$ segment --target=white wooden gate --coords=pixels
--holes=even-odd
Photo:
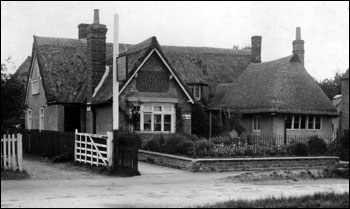
[[[107,135],[101,135],[85,133],[78,133],[78,129],[75,132],[75,162],[78,162],[98,166],[103,165],[101,166],[111,167],[113,162],[112,163],[113,156],[112,158],[113,142],[113,133],[107,131]]]
[[[23,171],[23,167],[22,163],[23,161],[22,140],[22,134],[17,133],[19,134],[13,134],[3,135],[1,138],[1,168],[5,169],[6,170],[14,170],[14,171],[18,169],[21,173]]]

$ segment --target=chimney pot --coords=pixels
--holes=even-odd
[[[93,23],[95,24],[99,24],[100,23],[99,20],[99,10],[98,9],[94,9],[94,19]]]
[[[304,56],[305,52],[304,47],[304,42],[301,38],[301,29],[302,28],[298,27],[296,29],[296,40],[294,40],[292,44],[293,44],[293,54],[297,54],[302,62],[303,64],[304,62]]]
[[[301,29],[302,28],[298,27],[296,29],[296,40],[301,40]]]
[[[262,37],[260,36],[252,36],[251,39],[251,62],[254,63],[261,63],[261,51]]]

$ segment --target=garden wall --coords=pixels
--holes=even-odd
[[[189,158],[166,154],[139,150],[139,160],[145,162],[151,163],[164,166],[186,170],[193,172],[210,172],[233,171],[256,171],[286,169],[319,169],[326,168],[330,166],[335,166],[339,161],[339,157],[279,157],[257,158],[237,158],[197,159]]]

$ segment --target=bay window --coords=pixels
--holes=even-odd
[[[134,130],[137,131],[143,132],[168,133],[174,133],[175,131],[175,108],[173,104],[145,104],[140,106],[139,111],[139,121],[134,121]]]

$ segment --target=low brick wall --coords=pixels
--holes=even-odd
[[[200,159],[189,158],[166,154],[147,151],[139,150],[139,160],[142,161],[164,166],[186,170],[193,172],[211,172],[234,171],[264,171],[268,170],[291,169],[319,169],[326,168],[330,166],[335,166],[339,161],[339,157],[279,157],[257,158],[234,158]]]

